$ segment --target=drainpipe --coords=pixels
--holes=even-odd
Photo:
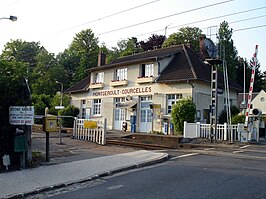
[[[192,103],[194,99],[194,97],[193,99],[194,91],[194,86],[189,80],[188,78],[187,81],[187,82],[190,86],[191,84],[192,90]]]

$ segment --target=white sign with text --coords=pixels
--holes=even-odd
[[[15,125],[33,125],[34,123],[34,106],[10,106],[9,109],[9,118],[10,124]]]

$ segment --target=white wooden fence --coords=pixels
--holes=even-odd
[[[226,123],[222,124],[217,124],[217,129],[216,134],[213,129],[214,135],[214,139],[219,140],[239,141],[240,141],[240,133],[239,129],[242,129],[244,124],[233,125],[229,125]],[[195,123],[190,123],[184,122],[184,137],[187,138],[199,138],[197,137],[206,138],[210,138],[211,132],[211,125],[209,124],[203,124],[199,122]]]
[[[87,119],[79,119],[75,118],[74,122],[73,133],[73,138],[76,139],[81,140],[85,140],[99,144],[104,145],[106,144],[106,119],[105,119],[101,122],[97,121],[97,128],[84,128],[84,121],[91,121]]]

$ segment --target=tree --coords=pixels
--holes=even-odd
[[[0,61],[0,85],[1,83],[0,90],[1,94],[0,97],[0,111],[1,115],[0,126],[3,124],[4,125],[9,123],[8,115],[9,111],[9,106],[19,105],[23,105],[25,101],[25,93],[24,91],[25,77],[27,73],[27,69],[26,71],[27,66],[25,63],[14,61],[16,60],[8,61],[3,60],[5,61]]]
[[[166,38],[165,36],[161,35],[159,35],[153,34],[151,37],[150,36],[146,42],[144,41],[140,41],[139,44],[144,51],[153,50],[155,48],[161,48]]]
[[[18,62],[14,60],[8,61],[4,60],[0,60],[0,93],[1,91],[0,100],[0,144],[0,154],[1,158],[4,154],[9,154],[11,157],[11,165],[12,167],[20,165],[18,154],[14,152],[14,138],[16,130],[15,126],[9,124],[9,106],[23,106],[27,105],[30,100],[28,88],[26,82],[25,76],[27,72],[27,65],[22,62]]]
[[[238,53],[234,45],[234,43],[232,39],[233,29],[229,27],[228,23],[225,21],[220,24],[220,28],[219,28],[217,37],[218,41],[218,45],[217,46],[220,58],[225,61],[227,68],[229,78],[230,77],[234,80],[236,80],[237,68],[236,66],[239,64],[237,55]],[[220,70],[222,70],[221,67]]]
[[[51,114],[58,115],[58,113],[59,111],[55,109],[55,106],[59,106],[60,105],[61,97],[61,93],[59,92],[57,92],[52,99],[50,103],[49,109],[49,113]],[[67,95],[63,95],[62,105],[66,107],[70,104],[70,97]]]
[[[118,47],[118,49],[120,57],[121,57],[134,54],[135,53],[137,53],[141,51],[139,47],[138,41],[136,37],[131,37],[133,38],[129,38],[125,40],[122,40],[117,43]]]
[[[94,36],[94,34],[91,29],[87,29],[85,30],[80,31],[82,32],[77,33],[68,50],[68,51],[65,52],[68,53],[72,56],[73,56],[72,60],[78,60],[78,63],[74,69],[73,81],[76,83],[86,77],[87,74],[86,74],[85,70],[92,67],[96,67],[97,65],[97,61],[99,50],[98,42],[98,38]]]
[[[193,50],[197,53],[199,53],[199,43],[200,37],[202,34],[202,30],[201,30],[197,27],[182,27],[184,28],[180,28],[178,32],[176,33],[171,34],[167,40],[163,43],[163,47],[167,47],[175,45],[185,44],[189,44],[191,45]]]
[[[57,86],[56,81],[60,81],[64,84],[66,82],[67,76],[66,71],[63,67],[58,64],[53,54],[49,53],[45,50],[41,51],[36,57],[36,62],[37,64],[33,71],[33,78],[34,80],[32,84],[32,89],[34,94],[39,94],[54,95],[58,89],[58,84]]]
[[[17,40],[12,40],[5,45],[4,48],[4,49],[1,55],[1,59],[4,60],[10,60],[14,59],[14,60],[26,63],[28,63],[30,68],[34,68],[36,66],[36,62],[35,58],[39,53],[41,51],[45,48],[41,47],[39,42],[27,42],[19,39]]]
[[[171,114],[172,119],[174,126],[175,132],[183,132],[183,127],[184,121],[190,122],[194,122],[195,118],[196,110],[196,106],[193,102],[191,98],[186,98],[188,99],[182,99],[177,102],[173,107]]]
[[[74,52],[69,49],[65,49],[63,53],[59,53],[56,58],[58,63],[66,72],[67,77],[65,83],[65,87],[67,88],[74,85],[76,83],[77,83],[75,79],[76,79],[76,70],[79,65],[80,61],[80,58],[74,50]]]
[[[266,90],[266,71],[264,71],[262,75],[262,81],[263,83],[262,88],[265,92]]]
[[[260,92],[263,87],[263,74],[261,74],[260,69],[260,64],[258,61],[257,64],[255,71],[255,78],[253,87],[253,91],[256,92]],[[249,69],[248,72],[248,76],[247,78],[249,81],[250,82],[251,75],[252,71],[252,69]],[[252,64],[253,60],[251,58],[250,62],[250,66],[252,66]],[[249,87],[250,83],[249,85],[248,83],[248,89]]]
[[[32,103],[34,107],[35,115],[45,115],[45,109],[46,107],[50,107],[51,100],[52,100],[50,95],[41,94],[39,95],[33,94],[32,97]]]

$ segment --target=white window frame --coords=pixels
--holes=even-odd
[[[93,83],[103,83],[104,81],[104,72],[98,72],[100,73],[96,73],[95,76],[95,82]]]
[[[118,68],[120,69],[116,69],[115,74],[115,78],[114,79],[118,81],[128,80],[127,79],[127,68]]]
[[[182,94],[178,93],[176,94],[167,94],[167,103],[166,105],[167,109],[166,107],[167,111],[167,115],[171,114],[173,105],[177,103],[178,100],[182,99]],[[171,99],[170,97],[171,95]]]
[[[152,63],[148,63],[146,64],[145,65],[145,72],[144,76],[147,77],[153,77],[154,75],[154,64]]]
[[[93,115],[96,116],[101,114],[101,99],[93,99]]]

